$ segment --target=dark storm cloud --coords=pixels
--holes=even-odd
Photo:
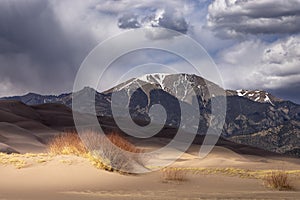
[[[27,4],[26,1],[14,4],[8,2],[4,6],[2,2],[0,9],[0,34],[1,40],[11,45],[11,52],[7,51],[7,47],[4,46],[6,53],[18,53],[25,52],[42,60],[46,59],[49,62],[56,62],[63,59],[67,56],[69,46],[64,39],[64,34],[60,27],[57,23],[53,14],[46,1],[38,1]]]
[[[119,28],[124,29],[131,29],[145,27],[161,27],[177,31],[186,34],[188,30],[188,24],[185,19],[180,12],[177,11],[173,9],[156,9],[149,13],[150,12],[141,11],[137,10],[132,12],[137,12],[135,13],[125,14],[120,17],[118,21],[119,22],[118,24]]]
[[[277,90],[269,90],[270,93],[275,96],[280,97],[285,100],[289,100],[300,105],[300,84],[299,82],[280,88],[275,89]]]
[[[100,42],[109,37],[122,31],[122,28],[137,28],[140,26],[137,20],[140,20],[140,15],[136,16],[132,15],[124,15],[123,20],[119,20],[120,30],[117,25],[118,16],[124,13],[128,13],[128,8],[132,7],[136,5],[138,9],[153,11],[156,6],[168,7],[172,8],[181,6],[182,2],[147,1],[133,0],[112,1],[106,0],[95,0],[87,1],[75,0],[71,1],[39,0],[10,0],[8,1],[0,1],[0,81],[1,86],[0,91],[0,96],[12,95],[31,91],[41,93],[59,93],[63,91],[70,91],[73,85],[73,81],[80,64],[90,51],[94,47]],[[152,25],[157,26],[161,22],[164,26],[185,32],[185,28],[180,27],[184,25],[184,21],[171,16],[166,15],[168,20],[159,21],[159,18],[151,20]],[[175,22],[168,21],[175,19]]]
[[[207,26],[215,30],[218,35],[224,37],[231,37],[240,36],[244,34],[283,34],[300,33],[300,0],[258,0],[216,0],[209,6],[207,18],[208,19]]]
[[[47,1],[13,1],[2,1],[0,7],[0,72],[0,80],[1,84],[10,86],[5,90],[15,90],[19,92],[25,92],[30,88],[38,92],[44,93],[62,91],[71,89],[73,79],[76,71],[85,55],[84,53],[88,49],[84,44],[84,37],[81,45],[64,31],[55,14],[51,3]],[[9,93],[12,91],[0,91]]]

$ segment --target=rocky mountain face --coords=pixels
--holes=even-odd
[[[92,112],[93,98],[95,94],[96,111],[98,116],[112,117],[112,112],[111,105],[112,95],[119,94],[125,95],[126,102],[117,102],[116,107],[121,109],[124,108],[124,103],[128,102],[130,117],[137,122],[141,122],[150,123],[149,110],[153,104],[159,104],[163,106],[167,114],[166,125],[178,128],[182,121],[180,117],[183,111],[189,114],[182,127],[187,131],[192,132],[196,131],[199,134],[205,134],[211,121],[216,121],[217,116],[213,116],[211,106],[213,99],[218,99],[222,93],[226,96],[227,108],[225,122],[222,132],[222,136],[228,139],[238,143],[250,145],[275,152],[300,156],[300,106],[291,102],[282,100],[273,96],[267,92],[258,90],[254,91],[246,90],[224,90],[219,86],[196,75],[180,74],[171,75],[165,74],[152,74],[129,80],[107,91],[100,93],[90,88],[86,88],[73,94],[83,99],[92,99],[92,101],[83,101],[78,111],[87,113]],[[57,96],[46,96],[30,93],[24,96],[3,98],[11,100],[18,100],[30,105],[49,103],[60,103],[72,108],[72,94],[65,94]],[[199,124],[193,123],[199,119]],[[199,109],[200,113],[195,111]]]

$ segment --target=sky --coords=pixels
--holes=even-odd
[[[100,43],[111,37],[129,30],[144,28],[150,28],[154,30],[160,27],[177,31],[192,38],[202,45],[217,65],[219,71],[224,83],[224,87],[228,89],[260,89],[268,91],[278,97],[300,103],[300,0],[139,0],[0,0],[0,96],[18,95],[33,92],[44,94],[58,94],[72,91],[75,76],[82,62],[92,49]],[[137,54],[135,57],[140,63],[149,62],[149,57]],[[153,40],[168,40],[171,35],[156,34]],[[157,59],[165,65],[168,61],[156,54]],[[106,87],[110,86],[108,81],[114,77],[109,75],[106,79]],[[118,67],[122,73],[130,69],[127,67]]]

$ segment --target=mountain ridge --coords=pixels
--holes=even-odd
[[[167,126],[178,127],[180,123],[180,111],[173,97],[176,96],[178,101],[191,113],[187,121],[192,121],[196,119],[200,121],[196,131],[201,134],[205,133],[213,116],[211,114],[211,102],[212,98],[216,98],[214,93],[210,94],[208,87],[213,88],[213,92],[220,93],[225,92],[227,103],[227,109],[225,123],[222,133],[223,137],[238,143],[250,145],[279,153],[286,153],[300,155],[297,149],[300,145],[300,106],[295,103],[277,98],[265,91],[255,90],[225,90],[213,83],[195,75],[183,74],[168,75],[166,74],[150,74],[137,78],[133,78],[110,89],[101,93],[91,88],[86,87],[79,91],[73,94],[72,93],[55,96],[47,95],[44,100],[42,95],[35,95],[31,98],[24,96],[5,98],[1,98],[8,100],[20,100],[30,105],[34,105],[45,102],[50,103],[60,103],[72,108],[72,95],[76,95],[84,99],[88,99],[95,94],[97,115],[112,117],[111,102],[111,97],[113,93],[123,92],[127,95],[130,113],[132,119],[138,121],[149,121],[148,111],[153,104],[158,103],[162,103],[169,114],[166,122]],[[81,111],[87,113],[92,112],[93,102],[85,101]],[[195,128],[187,124],[185,126],[189,132],[195,131]],[[198,107],[201,111],[200,116],[193,112]],[[186,84],[187,80],[191,83],[191,87],[187,88]],[[133,94],[132,98],[129,94]]]
[[[54,95],[56,94],[44,95],[33,92],[30,92],[24,95],[15,95],[4,97],[0,97],[0,100],[18,100],[26,104],[30,105],[34,105],[46,103],[58,103],[65,102],[61,100],[68,96],[72,95],[72,92],[67,92],[60,94]],[[292,103],[300,106],[300,104],[293,102],[293,101],[281,99],[272,95],[272,94],[264,90],[256,89],[257,90],[240,89],[236,90],[228,89],[224,89],[227,96],[238,96],[250,99],[250,100],[255,101],[262,103],[266,102],[272,104],[273,101],[279,102],[283,102],[283,101]],[[96,89],[86,86],[79,91],[75,92],[75,93],[86,90],[92,90],[97,93],[106,94],[113,92],[117,89],[123,89],[119,87],[127,86],[130,82],[138,80],[151,83],[155,83],[148,80],[147,81],[147,77],[152,77],[159,76],[164,77],[178,75],[197,76],[193,74],[176,74],[158,73],[153,74],[146,74],[140,77],[130,79],[124,82],[102,92],[98,92]],[[211,81],[205,80],[208,83],[212,83]],[[163,86],[162,89],[166,89]]]

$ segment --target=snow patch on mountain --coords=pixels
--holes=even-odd
[[[146,74],[142,76],[135,79],[135,80],[139,80],[149,83],[155,84],[159,84],[164,91],[165,87],[164,82],[166,76],[170,74],[164,73],[156,73],[154,74]]]
[[[269,103],[273,105],[275,105],[274,104],[271,99],[272,99],[271,95],[268,92],[264,91],[257,90],[253,91],[254,90],[248,90],[240,89],[235,91],[236,95],[238,96],[247,98],[256,102],[265,103]]]

